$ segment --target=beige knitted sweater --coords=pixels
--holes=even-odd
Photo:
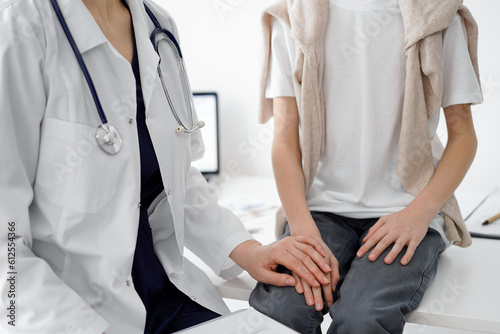
[[[443,82],[442,63],[442,31],[450,26],[457,12],[463,17],[467,31],[469,52],[476,74],[480,78],[477,63],[477,25],[471,14],[460,0],[398,0],[403,19],[405,34],[406,77],[397,167],[397,173],[406,190],[416,196],[423,190],[430,180],[435,170],[431,142],[428,131],[428,119],[441,107]],[[325,107],[322,84],[324,60],[324,38],[328,14],[328,0],[281,0],[264,11],[262,19],[264,31],[264,59],[261,86],[261,107],[260,122],[266,122],[273,116],[273,100],[265,98],[265,89],[268,77],[271,52],[272,17],[285,23],[290,29],[292,38],[296,41],[297,55],[293,76],[295,93],[299,112],[300,128],[300,141],[306,190],[309,190],[316,173],[319,160],[325,147]],[[471,245],[471,239],[467,230],[455,197],[451,196],[441,209],[445,219],[445,228],[448,239],[454,244],[464,247]],[[276,236],[280,235],[284,230],[286,218],[281,208],[277,215]]]

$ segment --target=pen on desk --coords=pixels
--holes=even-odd
[[[490,224],[499,219],[500,219],[500,213],[498,214],[493,216],[482,223],[482,225],[486,225]]]

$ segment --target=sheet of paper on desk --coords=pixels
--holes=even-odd
[[[497,187],[486,197],[470,215],[466,220],[466,224],[469,232],[474,233],[480,234],[487,235],[500,238],[500,220],[494,222],[488,225],[482,225],[482,223],[491,217],[499,213],[500,213],[500,188]]]
[[[458,201],[463,218],[466,220],[484,200],[492,191],[495,187],[488,186],[484,186],[484,187],[472,189],[468,189],[458,188],[455,193],[456,198]]]
[[[260,313],[251,307],[250,309],[239,311],[223,317],[218,318],[213,320],[176,333],[177,334],[205,334],[209,333],[220,334],[292,334],[297,334],[297,332]]]

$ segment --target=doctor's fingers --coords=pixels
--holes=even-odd
[[[268,268],[266,269],[263,268],[256,276],[252,275],[254,278],[260,282],[276,286],[296,286],[297,281],[294,276],[282,273],[278,273]]]
[[[320,254],[324,257],[327,255],[324,250],[324,245],[323,245],[314,238],[310,236],[297,236],[291,237],[291,236],[284,239],[290,238],[294,239],[299,242],[305,244],[309,245],[312,247]]]
[[[332,271],[332,269],[329,264],[328,256],[329,254],[325,252],[324,247],[318,242],[311,237],[304,237],[288,237],[281,240],[283,242],[285,242],[291,245],[303,254],[301,254],[296,252],[293,248],[288,250],[295,256],[304,262],[305,261],[312,260],[324,273],[328,273]]]
[[[330,281],[325,274],[311,258],[296,248],[292,247],[293,248],[287,248],[285,252],[277,252],[274,254],[276,263],[280,264],[294,272],[306,281],[310,285],[314,287],[318,287],[322,284],[328,284]]]
[[[321,246],[324,254],[326,254],[324,258],[318,258],[315,256],[311,256],[315,263],[323,269],[323,271],[330,281],[328,285],[331,289],[330,293],[336,289],[337,284],[340,279],[339,270],[339,266],[338,261],[327,245],[320,239],[318,242]],[[323,260],[327,262],[329,266],[324,266]],[[297,240],[302,237],[296,237]],[[299,246],[300,249],[303,246]],[[324,286],[326,284],[321,284]]]

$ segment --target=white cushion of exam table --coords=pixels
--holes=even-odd
[[[494,240],[473,238],[473,246],[464,249],[452,246],[440,255],[437,275],[425,295],[418,309],[406,316],[407,321],[411,323],[500,334],[500,240]],[[245,198],[279,205],[279,200],[272,178],[237,176],[225,180],[215,187],[220,191],[220,202],[229,201]],[[211,269],[190,252],[186,251],[188,258],[205,271],[224,298],[243,300],[248,300],[250,294],[255,285],[256,281],[245,272],[237,278],[227,281],[216,276]],[[274,222],[270,221],[263,229],[253,234],[256,239],[264,244],[274,242]],[[461,198],[467,197],[462,194]]]

